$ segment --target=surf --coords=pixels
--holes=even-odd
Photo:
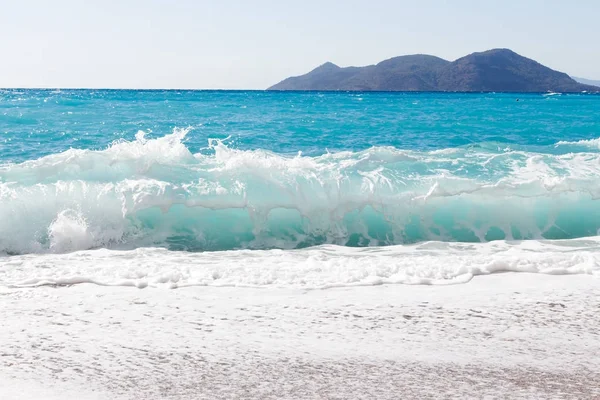
[[[597,206],[600,193],[597,177],[600,172],[600,155],[590,143],[562,142],[546,147],[510,147],[487,143],[429,151],[405,150],[392,147],[374,147],[361,151],[327,152],[319,156],[285,155],[261,149],[239,150],[218,139],[210,139],[205,149],[193,154],[186,145],[186,138],[191,129],[175,129],[171,134],[153,138],[140,131],[132,141],[119,140],[103,150],[68,150],[29,161],[0,165],[0,252],[7,254],[60,253],[98,248],[129,249],[144,247],[162,247],[172,250],[203,251],[243,249],[295,249],[328,244],[351,247],[387,246],[431,241],[448,242],[487,242],[495,240],[568,239],[597,235],[600,228],[600,213]]]

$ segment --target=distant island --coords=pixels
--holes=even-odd
[[[434,91],[467,92],[600,92],[600,87],[578,82],[566,74],[551,69],[531,59],[522,56],[508,49],[493,49],[488,51],[473,53],[451,62],[435,56],[420,54],[395,57],[376,64],[362,67],[340,67],[330,62],[325,63],[305,75],[288,78],[272,86],[267,90],[374,91]]]

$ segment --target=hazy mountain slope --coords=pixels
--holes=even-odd
[[[595,86],[600,87],[600,80],[594,80],[583,78],[571,76],[571,78],[580,83],[588,85],[592,85]]]

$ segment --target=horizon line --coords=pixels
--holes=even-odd
[[[554,92],[550,90],[544,91],[523,92],[521,91],[424,91],[397,91],[375,90],[295,90],[261,89],[210,89],[188,88],[97,88],[75,87],[0,87],[1,91],[26,90],[55,91],[69,90],[74,91],[91,91],[95,90],[100,91],[186,91],[209,92],[257,92],[280,93],[364,93],[402,93],[406,94],[415,93],[429,93],[452,94],[512,94],[540,94],[553,93],[576,94],[600,94],[600,91],[592,91]]]

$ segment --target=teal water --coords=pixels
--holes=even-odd
[[[482,242],[501,239],[565,239],[597,235],[600,228],[600,96],[548,94],[331,93],[226,92],[216,91],[5,90],[0,91],[0,253],[60,252],[101,247],[128,248],[154,246],[193,251],[238,249],[297,248],[329,243],[347,246],[373,246],[434,241]]]

